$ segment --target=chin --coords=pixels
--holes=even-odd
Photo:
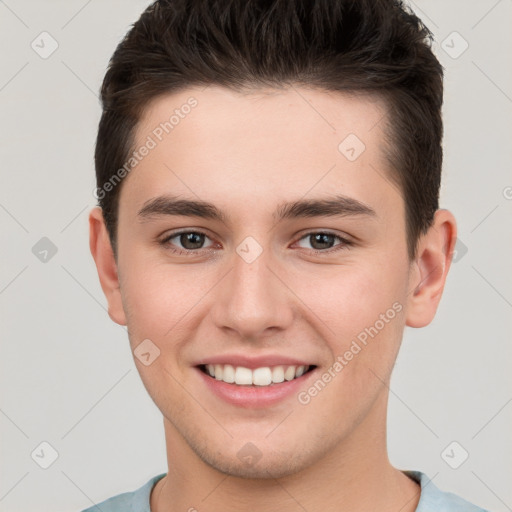
[[[274,453],[262,454],[259,460],[252,462],[248,462],[241,460],[235,455],[231,457],[225,455],[204,453],[198,454],[203,461],[214,469],[226,475],[239,478],[248,479],[263,479],[280,478],[295,474],[306,468],[308,464],[303,458],[287,456],[282,454],[278,455]]]
[[[190,447],[202,461],[213,469],[229,476],[247,479],[263,479],[280,478],[293,475],[307,469],[324,456],[329,450],[327,446],[316,447],[311,444],[305,452],[304,449],[305,443],[299,443],[295,446],[284,447],[282,442],[278,448],[267,441],[267,446],[262,447],[263,441],[259,445],[261,449],[251,442],[239,443],[230,443],[229,445],[219,446],[217,450],[212,449],[212,444],[200,446],[188,443]],[[241,444],[240,450],[234,447]]]

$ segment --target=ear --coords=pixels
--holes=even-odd
[[[117,267],[107,229],[104,220],[101,207],[94,207],[89,214],[89,241],[90,249],[96,265],[101,286],[108,302],[108,314],[113,321],[121,325],[126,325],[126,318],[122,302]]]
[[[419,240],[416,260],[411,264],[410,279],[409,277],[410,289],[407,302],[406,325],[412,327],[423,327],[429,324],[433,319],[440,301],[450,266],[456,241],[457,230],[455,218],[448,210],[441,209],[436,211],[433,224],[429,230]]]

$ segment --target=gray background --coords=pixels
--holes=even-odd
[[[144,389],[130,353],[126,330],[110,321],[88,245],[87,212],[94,206],[93,150],[100,110],[97,94],[109,57],[120,39],[149,2],[140,0],[0,1],[0,84],[1,154],[0,220],[2,228],[2,263],[0,267],[0,294],[2,346],[0,415],[1,445],[0,511],[76,511],[119,492],[133,490],[167,468],[161,415]],[[511,374],[512,250],[511,229],[512,207],[511,142],[512,104],[511,30],[512,0],[442,1],[418,0],[410,4],[436,36],[435,50],[446,70],[445,118],[445,158],[441,206],[452,210],[458,221],[460,243],[436,319],[426,329],[407,329],[391,383],[388,438],[391,461],[399,468],[424,470],[439,486],[493,511],[512,510],[512,378]],[[40,52],[51,49],[51,40],[38,37],[45,30],[59,43],[56,52],[44,59],[30,46],[34,39]],[[45,441],[59,454],[57,460],[45,470],[39,465],[51,462],[51,449],[39,445]],[[48,243],[43,237],[50,239],[58,252],[42,253]],[[466,450],[470,457],[455,470],[462,459]]]

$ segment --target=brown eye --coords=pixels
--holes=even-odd
[[[350,241],[332,233],[324,232],[311,232],[300,238],[299,245],[304,248],[310,248],[300,244],[304,241],[310,244],[311,249],[316,252],[323,252],[327,253],[346,248],[351,245]],[[340,241],[342,243],[336,243],[336,240]]]
[[[333,243],[335,242],[335,236],[330,234],[322,233],[315,234],[309,235],[309,240],[313,248],[318,250],[331,248]]]
[[[205,240],[208,239],[207,235],[204,233],[196,231],[182,231],[177,233],[172,233],[163,239],[160,243],[167,248],[174,252],[182,254],[188,253],[193,254],[200,251],[201,249],[205,249],[211,247],[211,243],[209,246],[204,246]]]
[[[200,233],[194,232],[188,233],[183,233],[179,235],[179,240],[183,247],[183,248],[192,250],[201,248],[201,247],[204,242],[205,235]]]

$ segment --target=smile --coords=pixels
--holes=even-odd
[[[252,369],[241,366],[234,366],[230,364],[208,364],[198,366],[202,371],[214,379],[239,386],[258,386],[263,387],[294,380],[315,368],[315,365],[287,365],[265,366]]]

